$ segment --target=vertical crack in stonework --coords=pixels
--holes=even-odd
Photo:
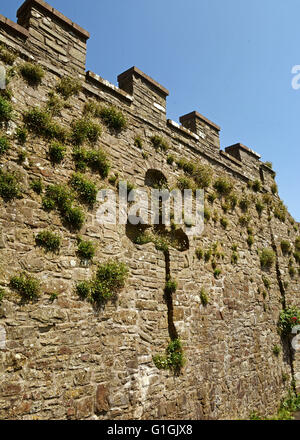
[[[173,297],[171,292],[169,291],[165,291],[164,296],[165,301],[167,305],[168,311],[168,327],[169,335],[171,340],[178,339],[178,333],[174,323],[174,312]],[[165,259],[166,281],[167,282],[171,279],[170,264],[170,253],[171,252],[168,251],[164,252]]]

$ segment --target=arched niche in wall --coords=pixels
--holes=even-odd
[[[155,169],[150,169],[146,171],[145,180],[145,186],[149,186],[148,187],[160,189],[161,188],[168,188],[168,183],[167,179],[163,173],[159,170]]]

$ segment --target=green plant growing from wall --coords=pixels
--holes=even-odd
[[[194,181],[190,178],[183,176],[182,176],[177,179],[177,187],[182,191],[189,189],[191,189],[193,192],[195,189],[195,185]]]
[[[209,203],[213,204],[217,197],[215,193],[210,193],[209,195],[208,193],[207,199]]]
[[[300,264],[300,253],[299,251],[295,251],[293,254],[294,257],[297,264]]]
[[[151,142],[153,146],[156,151],[160,150],[164,152],[166,152],[169,148],[169,146],[166,140],[160,136],[156,135],[151,137]]]
[[[117,110],[114,106],[109,106],[111,107],[103,107],[99,109],[99,116],[107,127],[114,130],[118,132],[125,129],[127,125],[127,123],[126,119],[121,111]]]
[[[181,169],[187,174],[191,176],[192,176],[195,171],[195,163],[189,161],[184,158],[180,158],[180,159],[176,161],[176,163],[179,169]]]
[[[248,234],[247,243],[250,248],[253,246],[254,242],[254,236],[250,234],[249,236]]]
[[[227,218],[223,217],[220,219],[220,222],[221,226],[225,229],[227,229],[229,222]]]
[[[40,85],[45,74],[43,69],[41,66],[27,62],[20,66],[19,70],[22,76],[30,86],[36,86]]]
[[[134,240],[134,243],[138,245],[144,245],[153,241],[154,237],[146,232],[142,232],[136,236]]]
[[[271,187],[271,191],[273,195],[276,195],[278,192],[278,188],[276,183],[273,183]]]
[[[6,294],[4,289],[2,288],[0,288],[0,304],[1,304]]]
[[[255,412],[251,413],[250,420],[293,420],[294,418],[293,414],[300,410],[300,395],[296,395],[292,388],[289,392],[287,397],[282,401],[278,410],[276,414],[270,417],[263,417]],[[284,382],[288,379],[288,376],[285,374],[282,375],[286,378]]]
[[[114,186],[117,186],[118,180],[118,173],[114,173],[116,174],[111,175],[108,180],[109,183]]]
[[[26,161],[27,157],[27,152],[23,150],[20,150],[18,153],[18,163],[22,165]]]
[[[62,185],[51,185],[47,187],[45,196],[43,199],[43,208],[48,211],[50,211],[54,209],[58,210],[62,218],[70,229],[79,230],[82,226],[84,222],[85,218],[84,214],[81,209],[77,207],[73,207],[74,196],[70,189]]]
[[[286,308],[282,311],[281,311],[278,322],[278,328],[281,335],[286,336],[290,334],[294,326],[299,325],[300,323],[300,311],[298,307],[294,306],[289,306],[291,307]]]
[[[233,264],[237,264],[238,260],[239,256],[238,258],[238,253],[234,251],[232,254],[231,259],[231,263]]]
[[[84,241],[79,236],[77,240],[78,244],[77,254],[81,260],[92,260],[95,254],[95,247],[92,241]]]
[[[72,125],[71,140],[78,146],[82,145],[87,140],[90,144],[95,144],[98,140],[102,133],[102,129],[100,125],[94,122],[87,118],[83,118],[72,121]]]
[[[12,100],[13,94],[12,90],[8,87],[4,88],[6,89],[0,89],[0,96],[5,99],[9,102],[13,101]]]
[[[28,132],[26,128],[24,127],[18,127],[16,131],[16,137],[18,141],[21,145],[24,145],[26,143],[28,136]]]
[[[22,197],[21,196],[21,192],[19,184],[16,175],[12,173],[6,172],[0,169],[0,195],[6,203],[7,202],[14,200],[13,199]]]
[[[264,195],[263,193],[262,199],[264,204],[268,206],[272,206],[273,202],[273,198],[271,194],[267,193],[265,193]]]
[[[211,167],[206,165],[198,164],[196,164],[192,176],[198,188],[205,189],[209,187],[210,186],[213,172]]]
[[[261,191],[261,182],[259,180],[255,180],[253,183],[252,187],[253,191],[257,192]]]
[[[251,220],[250,216],[243,216],[239,217],[239,224],[243,227],[247,227],[249,224]]]
[[[282,379],[283,383],[287,382],[289,378],[289,375],[287,373],[283,373],[282,375]]]
[[[169,251],[169,243],[167,239],[163,237],[154,237],[154,243],[156,250],[161,251],[165,254]]]
[[[204,219],[206,223],[209,222],[209,221],[211,217],[211,212],[206,208],[204,208]]]
[[[50,231],[43,231],[39,233],[38,233],[35,239],[37,246],[42,247],[47,251],[52,252],[58,252],[60,248],[61,242],[60,236]]]
[[[204,252],[202,248],[197,248],[195,252],[196,256],[198,259],[199,260],[201,260],[203,258],[204,254]]]
[[[255,205],[257,213],[258,213],[259,217],[261,217],[262,213],[265,208],[265,205],[259,200],[258,200]]]
[[[155,365],[158,369],[167,370],[172,370],[175,374],[179,374],[185,363],[185,359],[183,354],[182,343],[178,337],[170,342],[166,350],[166,355],[159,355],[153,356],[153,361]]]
[[[291,265],[290,265],[288,270],[289,274],[291,277],[292,279],[296,274],[296,269]]]
[[[275,259],[275,253],[272,249],[268,248],[264,248],[260,253],[260,259],[261,267],[264,269],[270,269],[274,263]]]
[[[143,141],[141,137],[140,136],[136,136],[134,140],[134,145],[140,149],[142,150],[143,146]]]
[[[196,162],[192,162],[182,158],[178,160],[177,159],[176,163],[179,169],[181,169],[188,175],[193,178],[198,188],[206,188],[210,185],[213,172],[210,166],[204,165]]]
[[[90,167],[92,171],[99,173],[102,178],[107,178],[110,168],[110,163],[105,152],[99,149],[97,150],[87,150],[82,147],[79,148],[75,148],[73,154],[73,158],[75,162],[77,170],[85,171],[86,167]]]
[[[81,82],[77,79],[66,76],[63,76],[56,86],[56,91],[60,94],[66,99],[68,99],[72,96],[78,95],[82,88]]]
[[[235,193],[231,193],[230,195],[226,197],[226,201],[229,206],[232,212],[236,207],[238,202],[238,198],[236,194]]]
[[[103,123],[110,129],[120,132],[127,127],[127,122],[125,117],[122,112],[112,105],[110,106],[104,106],[94,101],[90,100],[85,104],[84,111],[84,115],[89,115],[93,117],[97,117],[102,119]],[[142,149],[142,140],[138,135],[135,140],[135,145]]]
[[[206,306],[209,302],[209,297],[204,288],[201,288],[200,295],[200,299],[203,306]]]
[[[214,276],[216,279],[219,278],[220,274],[221,276],[222,270],[220,268],[216,268],[214,271]]]
[[[10,147],[10,143],[7,137],[5,136],[0,135],[0,156],[6,153],[6,152]]]
[[[205,262],[208,262],[210,259],[212,255],[212,250],[210,249],[206,251],[204,255],[204,258]]]
[[[11,278],[10,283],[10,288],[18,292],[21,297],[24,301],[33,301],[37,299],[40,294],[40,283],[35,277],[31,276],[25,272],[22,272],[19,276],[15,276]]]
[[[17,55],[16,53],[9,50],[2,44],[0,44],[0,60],[2,60],[5,64],[9,65],[13,65],[17,57]]]
[[[52,120],[52,116],[49,112],[38,107],[33,107],[28,110],[23,116],[24,122],[27,128],[38,136],[42,137],[46,139],[55,139],[59,141],[64,142],[68,138],[68,134],[66,129],[61,126],[56,122]]]
[[[230,207],[228,203],[224,202],[226,203],[222,203],[221,208],[222,206],[222,209],[225,214],[229,211]]]
[[[279,346],[278,345],[274,345],[272,350],[273,354],[277,357],[279,356],[281,350]]]
[[[217,179],[214,184],[214,188],[220,196],[228,196],[231,192],[233,189],[233,182],[228,179],[225,177],[221,177]]]
[[[165,295],[166,294],[172,294],[176,292],[177,288],[177,282],[175,280],[171,279],[170,279],[166,282],[164,290]]]
[[[262,279],[263,282],[265,287],[268,289],[270,289],[271,283],[270,281],[267,277],[263,276]]]
[[[290,253],[291,251],[291,244],[290,242],[286,240],[282,240],[280,245],[281,247],[282,253],[285,255]]]
[[[275,218],[279,219],[280,221],[284,223],[286,220],[287,213],[287,209],[285,205],[280,201],[279,203],[275,204],[274,209],[274,214]]]
[[[72,176],[70,180],[70,184],[72,187],[76,192],[79,198],[83,203],[87,204],[92,207],[95,203],[96,202],[97,194],[98,191],[96,186],[93,182],[86,178],[81,174],[77,173]]]
[[[76,287],[77,294],[82,298],[86,299],[98,305],[102,305],[111,299],[116,299],[118,292],[125,287],[126,280],[128,276],[128,269],[125,264],[112,260],[110,260],[98,266],[96,277],[90,281],[80,282]]]
[[[246,197],[244,197],[240,200],[239,205],[240,209],[245,213],[249,211],[248,210],[250,206],[250,202],[248,198]]]
[[[58,299],[58,295],[55,291],[54,293],[51,293],[49,297],[49,301],[52,303],[56,300]]]
[[[33,179],[30,184],[31,189],[37,194],[40,195],[42,193],[43,189],[43,183],[41,179],[39,178],[37,179]]]
[[[12,105],[9,101],[9,100],[4,97],[0,95],[0,122],[8,123],[13,117],[13,109]]]
[[[57,95],[52,91],[48,94],[49,97],[46,106],[47,111],[53,116],[60,116],[63,109],[63,108],[67,107],[67,104]]]
[[[66,147],[63,145],[57,142],[52,142],[52,143],[49,148],[49,156],[50,160],[53,165],[58,164],[60,164],[63,160],[65,156],[66,152]]]
[[[80,299],[85,300],[85,299],[89,299],[91,292],[91,286],[90,282],[86,281],[81,281],[83,282],[79,282],[76,286],[76,292]]]
[[[174,165],[173,164],[175,161],[175,159],[173,155],[168,155],[167,159],[167,163],[170,165]]]

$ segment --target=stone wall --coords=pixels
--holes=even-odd
[[[241,144],[230,146],[223,151],[219,149],[219,127],[196,111],[180,118],[181,125],[166,119],[166,89],[135,67],[118,76],[119,88],[91,72],[85,73],[85,48],[88,33],[41,0],[27,0],[18,12],[18,25],[0,15],[0,42],[18,55],[13,67],[16,73],[8,83],[13,93],[14,120],[2,126],[2,131],[11,138],[11,148],[1,159],[1,168],[18,173],[23,198],[8,202],[1,200],[0,219],[0,285],[6,292],[0,307],[0,419],[210,419],[247,418],[252,411],[268,414],[275,413],[280,399],[287,394],[293,375],[299,373],[300,359],[292,361],[289,351],[277,333],[277,322],[284,303],[299,306],[300,299],[298,271],[293,278],[289,273],[289,256],[283,255],[280,246],[282,238],[294,245],[300,227],[288,214],[285,221],[277,219],[267,206],[259,217],[254,202],[269,193],[275,206],[280,199],[270,191],[274,181],[274,173],[255,152]],[[173,298],[173,321],[183,345],[186,364],[179,375],[156,369],[152,356],[165,351],[169,341],[168,304],[163,300],[167,269],[165,255],[152,244],[138,245],[131,241],[124,225],[101,225],[96,222],[97,205],[86,213],[86,221],[79,235],[96,243],[95,263],[84,267],[76,255],[77,235],[64,226],[59,215],[42,210],[42,199],[29,188],[31,179],[41,177],[45,186],[55,183],[66,184],[75,169],[71,143],[67,147],[67,155],[61,165],[52,166],[47,156],[49,142],[31,133],[26,143],[27,159],[22,165],[17,159],[21,146],[14,138],[17,127],[22,126],[24,113],[29,107],[44,106],[60,78],[71,73],[84,81],[79,95],[70,97],[68,104],[55,119],[68,129],[74,119],[81,117],[85,103],[90,99],[121,109],[127,120],[127,128],[118,134],[103,126],[103,134],[97,145],[109,155],[112,173],[143,188],[147,170],[157,170],[163,173],[172,188],[183,171],[167,162],[168,155],[212,166],[214,181],[220,175],[233,180],[239,200],[245,195],[252,201],[249,210],[251,233],[238,222],[243,213],[239,206],[224,212],[224,201],[218,197],[212,205],[207,198],[214,190],[212,184],[206,191],[206,208],[211,214],[200,237],[190,238],[187,250],[170,249],[170,274],[179,284]],[[99,310],[88,302],[80,300],[75,292],[75,282],[90,279],[99,263],[109,258],[117,259],[128,264],[130,276],[116,302],[110,302]],[[9,286],[11,277],[22,271],[33,275],[41,281],[43,294],[36,302],[22,303]],[[35,246],[35,234],[46,229],[60,233],[62,244],[59,254],[50,254]],[[28,85],[18,72],[18,66],[28,60],[42,66],[46,74],[38,88]],[[276,250],[276,263],[267,271],[261,270],[259,252],[266,247]],[[212,263],[196,257],[196,248],[214,249],[216,263],[222,272],[215,278]],[[163,136],[170,146],[168,152],[156,151],[150,142],[153,135]],[[109,187],[109,182],[88,171],[87,176],[99,187]],[[200,297],[202,287],[209,294],[209,304],[203,307]],[[257,180],[263,185],[257,194],[248,184]],[[233,244],[237,244],[238,262],[232,263]],[[134,143],[138,135],[143,141],[143,151]],[[274,345],[283,347],[278,357],[273,354]],[[254,236],[253,246],[246,244],[249,233]],[[268,277],[271,286],[266,290],[262,277]],[[219,221],[225,217],[229,222],[225,229]],[[48,300],[51,293],[58,294],[54,302]]]

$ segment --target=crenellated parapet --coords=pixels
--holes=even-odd
[[[90,36],[88,32],[48,4],[42,0],[26,0],[17,12],[17,24],[0,15],[1,41],[14,48],[19,48],[27,58],[33,58],[43,66],[52,70],[61,76],[65,74],[85,79],[84,86],[86,91],[101,99],[107,96],[111,96],[115,105],[126,105],[128,111],[134,114],[160,131],[180,136],[181,141],[185,143],[186,147],[197,151],[200,157],[211,158],[212,162],[222,164],[226,169],[239,174],[247,180],[260,178],[263,184],[268,187],[273,183],[274,172],[260,161],[260,155],[242,144],[238,143],[220,150],[220,127],[198,112],[194,111],[179,117],[180,124],[167,118],[167,111],[166,100],[170,91],[135,66],[118,75],[118,87],[93,72],[86,72],[86,43]]]
[[[24,28],[28,33],[28,39],[27,44],[40,56],[70,71],[75,71],[82,75],[85,73],[86,53],[86,43],[90,36],[89,33],[65,16],[45,2],[41,0],[26,0],[17,12],[18,21],[18,25]]]

